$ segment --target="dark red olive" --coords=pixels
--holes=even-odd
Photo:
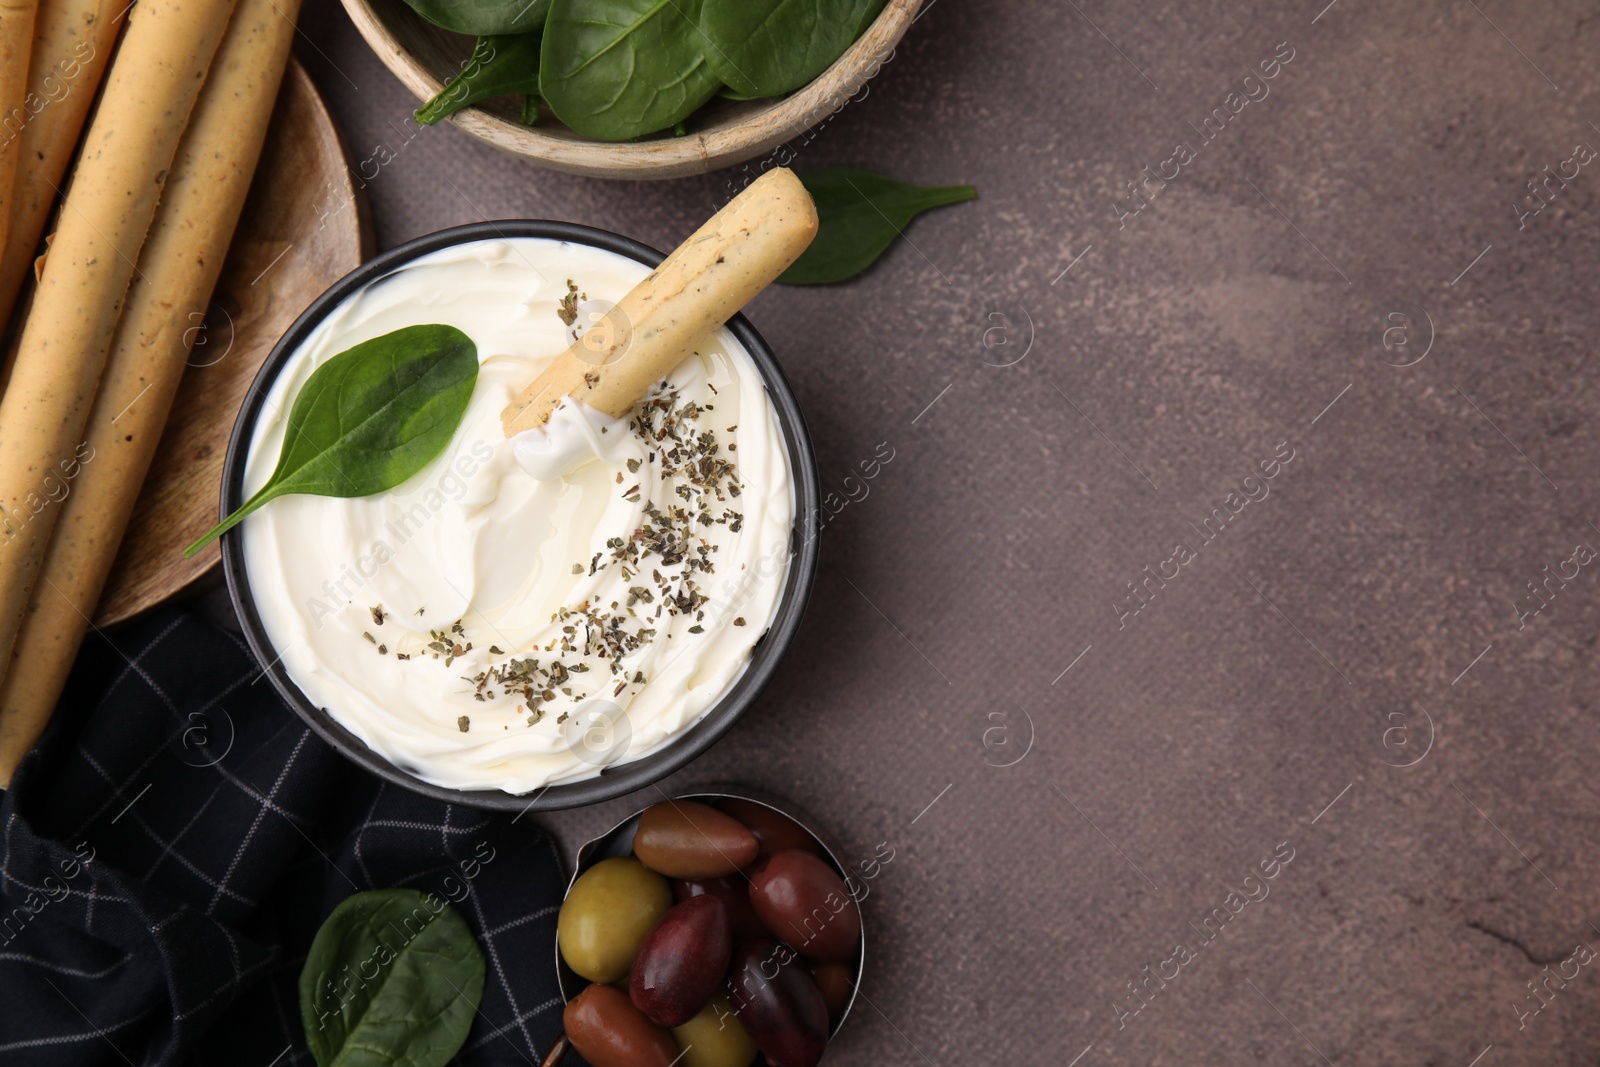
[[[728,911],[720,899],[704,894],[670,908],[643,942],[632,968],[629,991],[633,1004],[655,1023],[666,1028],[680,1026],[695,1016],[718,990],[729,963],[733,941]]]
[[[860,917],[857,904],[834,869],[818,857],[800,850],[785,850],[775,854],[751,872],[750,899],[755,912],[767,928],[811,958],[822,960],[847,960],[854,954],[860,938]]]
[[[565,1006],[563,1024],[570,1043],[593,1067],[672,1067],[679,1055],[675,1041],[670,1033],[651,1022],[631,1002],[627,994],[609,985],[591,984]]]
[[[780,850],[793,848],[811,852],[819,856],[824,854],[822,847],[812,834],[787,816],[765,805],[739,798],[729,798],[721,801],[720,808],[751,830],[759,842],[761,859]]]
[[[672,885],[675,900],[680,903],[699,896],[712,896],[721,900],[727,909],[735,938],[758,937],[771,937],[771,933],[761,922],[750,903],[748,878],[737,874],[730,877],[688,880],[675,880]]]
[[[774,1067],[815,1067],[825,1050],[829,1028],[828,1010],[822,994],[804,962],[788,945],[769,939],[752,939],[740,942],[734,952],[729,979],[729,999],[746,1030]]]
[[[734,818],[704,804],[681,800],[673,800],[653,805],[640,815],[633,841],[633,851],[646,867],[670,878],[706,878],[730,875],[754,861],[760,848],[753,833]]]
[[[853,990],[852,965],[841,962],[817,963],[812,969],[813,976],[824,998],[829,1013],[830,1027],[836,1026],[849,1004]]]

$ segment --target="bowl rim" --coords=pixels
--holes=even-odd
[[[290,677],[257,612],[244,561],[242,525],[221,537],[221,553],[228,593],[247,644],[282,699],[315,733],[347,759],[384,780],[433,799],[480,809],[523,812],[560,810],[612,800],[656,782],[688,764],[718,741],[762,694],[797,635],[818,569],[819,478],[805,418],[773,352],[742,312],[725,324],[757,364],[783,434],[794,488],[795,509],[786,580],[772,624],[755,645],[745,670],[698,721],[651,754],[605,768],[599,775],[579,781],[546,786],[529,794],[511,794],[498,789],[468,790],[428,783],[388,761],[308,699]],[[421,256],[459,244],[524,237],[549,239],[601,248],[654,268],[666,256],[650,246],[607,230],[552,220],[516,219],[470,223],[421,236],[368,260],[313,301],[274,345],[249,388],[236,419],[223,466],[219,515],[224,518],[242,504],[246,460],[256,423],[277,374],[325,317],[347,298]]]
[[[771,151],[845,106],[892,57],[901,39],[923,12],[927,0],[889,0],[870,25],[835,62],[805,86],[759,109],[683,137],[627,142],[602,142],[576,135],[556,136],[474,106],[460,110],[447,120],[483,142],[551,169],[599,178],[649,180],[697,175],[744,162]],[[340,0],[363,39],[391,73],[419,100],[419,105],[443,90],[444,84],[398,38],[372,0]]]
[[[815,828],[792,810],[773,799],[730,790],[735,787],[708,787],[666,798],[655,803],[683,801],[701,802],[713,807],[720,801],[732,799],[750,802],[772,810],[796,823],[818,844],[829,864],[844,882],[861,918],[861,936],[853,959],[854,977],[849,998],[836,1021],[831,1022],[828,1041],[833,1040],[842,1028],[858,997],[866,962],[867,922],[862,900],[851,890],[852,876],[828,842]],[[563,905],[580,876],[601,860],[632,855],[631,832],[626,840],[626,848],[617,852],[618,835],[631,828],[636,830],[638,820],[653,803],[623,819],[606,831],[587,841],[577,850],[572,875],[563,894]],[[554,951],[559,991],[564,1001],[568,1001],[591,982],[572,971],[563,958],[558,941]]]

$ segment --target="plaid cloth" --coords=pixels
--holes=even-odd
[[[240,640],[186,612],[166,611],[125,631],[87,641],[66,694],[42,743],[21,766],[0,808],[0,1064],[218,1064],[280,1067],[313,1063],[302,1034],[296,984],[312,936],[335,904],[357,890],[406,886],[448,898],[473,929],[486,955],[486,985],[478,1016],[457,1063],[538,1063],[560,1032],[561,1005],[553,965],[556,914],[566,879],[553,842],[527,821],[434,802],[382,783],[340,758],[282,705]]]

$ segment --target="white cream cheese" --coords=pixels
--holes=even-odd
[[[449,787],[523,792],[594,776],[606,765],[651,754],[700,720],[742,673],[775,614],[787,572],[795,504],[781,428],[754,361],[723,328],[626,419],[615,421],[571,403],[558,408],[541,458],[522,457],[545,477],[530,476],[500,429],[500,411],[574,336],[648,273],[645,266],[601,249],[551,240],[518,238],[457,245],[422,257],[349,297],[322,321],[273,382],[250,443],[245,495],[264,485],[277,461],[292,400],[315,367],[359,342],[414,324],[445,323],[463,330],[477,345],[481,370],[465,417],[448,450],[427,468],[392,491],[361,499],[283,496],[242,523],[246,569],[257,610],[284,668],[305,695],[378,753],[426,781]],[[560,317],[570,278],[579,288],[575,322]]]

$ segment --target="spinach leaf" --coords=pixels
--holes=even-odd
[[[828,168],[799,176],[816,203],[820,229],[809,248],[776,280],[789,285],[815,285],[842,281],[867,269],[917,215],[932,208],[975,198],[978,192],[971,186],[920,187],[852,168]]]
[[[485,974],[483,954],[466,922],[443,900],[408,888],[357,893],[338,904],[315,936],[299,979],[299,1000],[308,1046],[320,1067],[443,1067],[463,1045],[481,998]]]
[[[776,96],[806,85],[835,62],[879,14],[887,0],[704,0],[698,21],[708,40],[703,49],[713,72],[734,91],[746,97]]]
[[[309,376],[293,403],[277,468],[264,486],[242,506],[185,551],[187,559],[268,501],[283,495],[301,493],[339,497],[367,496],[395,487],[424,468],[447,447],[466,411],[478,373],[477,347],[464,332],[447,325],[418,325],[397,330],[357,345],[329,359]]]
[[[715,95],[722,84],[703,54],[704,39],[696,23],[701,0],[553,0],[543,41],[539,91],[558,118],[579,134],[603,141],[622,141],[675,126]]]
[[[431,125],[459,110],[486,98],[502,95],[537,93],[541,34],[537,31],[523,34],[479,36],[466,67],[414,115],[418,124]]]
[[[470,35],[491,35],[521,33],[537,29],[545,21],[552,0],[406,0],[407,4],[427,21],[449,30]]]

